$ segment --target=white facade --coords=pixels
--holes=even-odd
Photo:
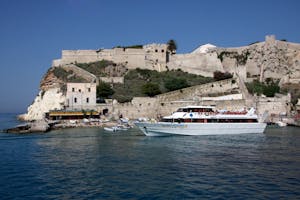
[[[66,103],[66,108],[70,110],[74,110],[91,109],[95,109],[96,103],[96,83],[67,83]]]

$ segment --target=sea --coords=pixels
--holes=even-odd
[[[149,137],[142,135],[140,131],[135,128],[119,133],[106,132],[101,128],[81,128],[57,130],[45,133],[23,134],[11,134],[0,132],[0,199],[127,199],[244,199],[300,199],[300,128],[294,127],[282,127],[268,126],[264,134],[227,135],[219,136],[184,136],[162,137]],[[16,114],[0,114],[0,130],[8,128],[21,123],[16,120]]]

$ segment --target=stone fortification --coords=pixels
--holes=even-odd
[[[257,78],[262,81],[268,78],[279,79],[279,80],[286,77],[293,78],[300,78],[300,44],[292,43],[284,41],[275,40],[275,36],[266,36],[265,42],[261,42],[253,44],[248,46],[237,48],[220,48],[212,50],[213,52],[217,52],[218,56],[222,62],[222,65],[225,71],[239,74],[246,82],[247,79],[252,80],[251,78]]]
[[[261,115],[265,113],[266,112],[268,112],[270,116],[275,116],[286,115],[290,113],[291,109],[291,96],[289,95],[278,95],[272,98],[268,97],[257,97],[257,106],[258,114]]]
[[[271,100],[254,99],[248,94],[243,82],[255,79],[263,81],[268,78],[277,79],[281,79],[281,84],[292,82],[299,82],[300,78],[300,44],[276,40],[274,36],[267,36],[264,42],[255,43],[248,46],[233,48],[219,48],[212,45],[202,46],[189,54],[171,54],[167,49],[167,44],[153,44],[145,45],[141,48],[121,48],[90,50],[63,50],[61,59],[54,60],[52,64],[54,66],[63,68],[68,74],[67,79],[73,80],[79,77],[86,82],[94,82],[95,76],[76,66],[76,63],[86,63],[104,60],[110,60],[117,64],[121,64],[128,69],[133,69],[137,68],[161,71],[176,69],[180,69],[186,72],[206,76],[213,76],[214,71],[230,72],[239,79],[227,80],[193,87],[160,95],[155,98],[134,98],[132,102],[124,104],[112,103],[112,112],[116,116],[121,113],[131,118],[135,118],[139,116],[149,116],[156,117],[157,114],[166,114],[178,107],[192,102],[196,104],[201,101],[203,101],[203,97],[208,97],[222,95],[234,94],[238,93],[243,95],[243,99],[227,100],[219,101],[211,99],[201,103],[215,104],[221,108],[227,106],[231,108],[245,106],[252,106],[259,101],[258,106],[259,110],[266,108],[275,113],[276,109],[282,112],[288,110],[282,98]],[[35,102],[28,109],[27,119],[37,119],[41,117],[43,113],[51,109],[58,109],[62,108],[64,95],[64,85],[67,81],[61,79],[54,75],[52,67],[43,78],[41,82],[41,92],[36,98]],[[113,79],[107,78],[107,82],[123,82],[117,76]]]
[[[161,102],[165,102],[181,100],[199,100],[201,97],[206,96],[220,96],[226,94],[233,93],[240,93],[239,86],[236,80],[234,79],[226,79],[228,80],[224,80],[206,84],[194,86],[174,91],[159,95],[157,97],[160,101]]]
[[[90,50],[63,50],[61,59],[53,60],[53,65],[56,66],[74,63],[86,63],[99,61],[103,59],[125,64],[128,69],[133,69],[138,68],[162,71],[174,69],[180,69],[187,72],[200,75],[212,77],[214,71],[226,71],[234,74],[238,74],[244,81],[251,80],[256,77],[263,81],[267,78],[273,78],[278,79],[285,78],[285,80],[300,78],[300,44],[292,43],[284,41],[277,41],[273,35],[266,37],[264,42],[255,43],[247,46],[232,48],[219,48],[211,44],[203,45],[196,49],[192,53],[184,54],[171,54],[167,49],[167,44],[153,44],[145,45],[141,48],[121,48]]]
[[[161,115],[167,115],[176,110],[180,107],[190,105],[215,105],[219,109],[224,109],[224,108],[237,110],[245,107],[245,101],[242,93],[240,93],[238,82],[234,79],[225,80],[212,83],[195,86],[183,89],[162,94],[152,98],[148,97],[136,97],[130,102],[121,104],[115,101],[111,105],[112,114],[116,118],[121,114],[129,118],[134,119],[141,117],[157,118]],[[226,96],[222,97],[214,98],[214,96],[222,96],[222,94]],[[239,93],[232,95],[225,95],[232,93],[232,92]]]
[[[211,53],[199,53],[183,54],[179,54],[171,56],[170,57],[170,61],[167,63],[168,69],[172,70],[173,69],[180,69],[187,72],[194,74],[196,74],[208,77],[213,77],[213,72],[215,71],[219,71],[224,72],[224,70],[221,62],[218,58],[218,57],[217,53],[213,52]]]
[[[143,68],[154,70],[158,70],[158,71],[166,69],[167,55],[167,44],[149,44],[142,47],[144,48],[116,48],[110,49],[88,50],[63,50],[61,59],[54,60],[52,64],[56,66],[64,65],[69,64],[83,63],[87,63],[99,61],[104,60],[108,60],[112,61],[116,63],[125,63],[128,69]]]

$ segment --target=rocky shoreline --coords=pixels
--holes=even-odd
[[[29,133],[34,133],[41,132],[43,133],[54,130],[70,128],[81,128],[98,127],[100,128],[105,127],[109,127],[117,125],[119,123],[116,121],[103,121],[99,120],[95,121],[83,120],[58,120],[54,121],[42,120],[37,120],[39,121],[30,122],[16,126],[17,127],[10,128],[3,130],[3,132],[8,133],[18,133],[22,134]]]

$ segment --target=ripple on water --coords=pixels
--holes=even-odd
[[[244,198],[253,199],[271,199],[275,198],[290,199],[296,199],[300,197],[299,191],[300,181],[300,153],[298,129],[293,128],[279,129],[267,129],[265,134],[230,135],[224,136],[178,137],[144,137],[135,129],[119,134],[111,134],[97,128],[88,129],[71,129],[59,130],[44,134],[24,135],[12,135],[0,134],[0,151],[1,155],[0,164],[0,196],[9,199],[118,199],[197,199],[201,198],[210,199],[240,199]]]

